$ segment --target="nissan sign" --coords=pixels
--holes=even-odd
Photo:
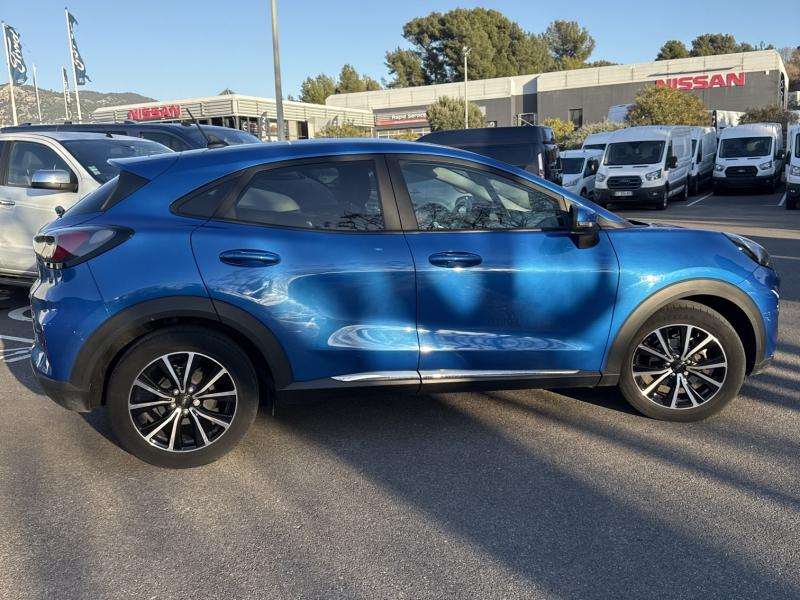
[[[173,118],[179,119],[181,116],[181,105],[176,104],[134,108],[128,110],[128,119],[135,121],[156,120],[160,119]]]
[[[737,73],[715,74],[705,74],[664,79],[660,79],[655,81],[656,87],[669,87],[681,90],[701,89],[723,87],[740,87],[745,85],[745,72]]]

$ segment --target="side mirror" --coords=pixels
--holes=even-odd
[[[31,187],[35,189],[42,189],[55,191],[76,192],[78,188],[77,182],[73,182],[70,173],[64,170],[56,169],[42,169],[34,172],[31,181]]]
[[[670,156],[667,161],[666,166],[667,169],[671,169],[676,167],[678,162],[678,160],[676,156]]]
[[[783,160],[785,156],[785,151],[783,150],[779,150],[776,156],[777,160]]]
[[[599,241],[599,228],[597,220],[597,213],[583,206],[573,202],[570,207],[570,215],[571,223],[570,232],[576,239],[578,248],[583,249],[590,248],[596,245]]]

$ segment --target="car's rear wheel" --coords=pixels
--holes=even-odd
[[[107,388],[107,403],[111,428],[123,447],[142,460],[161,467],[182,468],[199,466],[216,460],[231,450],[247,432],[256,415],[258,407],[258,387],[257,376],[246,354],[225,335],[198,327],[176,327],[150,333],[127,350],[114,369]]]
[[[683,301],[671,304],[654,315],[642,326],[633,339],[625,360],[620,381],[621,391],[630,404],[640,412],[652,418],[671,421],[697,421],[715,414],[737,395],[745,376],[746,360],[742,342],[729,322],[716,311],[695,302]]]

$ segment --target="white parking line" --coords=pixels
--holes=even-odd
[[[713,192],[710,192],[686,205],[688,206],[692,206],[704,200],[713,195]]]
[[[786,260],[800,260],[800,257],[789,256],[775,255],[771,255],[773,259],[774,258]]]
[[[32,321],[32,319],[29,315],[31,310],[30,306],[24,306],[13,310],[8,313],[8,317],[14,320],[26,322]],[[24,314],[28,312],[28,315]]]
[[[33,344],[34,340],[32,339],[17,337],[5,335],[0,334],[0,340],[5,340],[23,343]]]
[[[34,343],[32,339],[18,337],[5,335],[0,335],[0,341],[4,341],[16,342],[26,344],[25,346],[12,348],[0,348],[0,363],[11,363],[24,361],[29,359],[31,352],[30,344]]]
[[[787,195],[786,191],[781,198],[781,199],[777,205],[778,207],[783,206],[786,200]]]

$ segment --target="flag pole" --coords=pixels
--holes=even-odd
[[[14,126],[18,126],[18,120],[15,101],[13,80],[10,61],[10,50],[8,44],[8,39],[6,27],[6,23],[2,22],[3,36],[4,46],[6,55],[9,83],[10,96],[12,111],[12,121]]]
[[[76,66],[75,65],[73,49],[74,45],[72,30],[70,26],[68,9],[65,7],[65,15],[68,33],[69,49],[70,56],[74,80],[73,80],[76,99],[78,122],[82,122],[82,117],[79,96],[77,76]]]
[[[42,116],[41,106],[36,73],[36,66],[37,65],[33,64],[33,81],[35,90],[35,94],[37,105],[38,117],[40,125],[43,121]]]
[[[63,95],[64,99],[65,117],[65,121],[70,121],[70,116],[68,92],[68,79],[67,72],[66,68],[62,66]]]
[[[273,54],[275,81],[276,103],[276,112],[278,132],[277,133],[279,142],[285,140],[284,123],[284,117],[282,91],[281,71],[280,64],[278,36],[277,13],[276,0],[271,0],[272,39],[273,43]]]

